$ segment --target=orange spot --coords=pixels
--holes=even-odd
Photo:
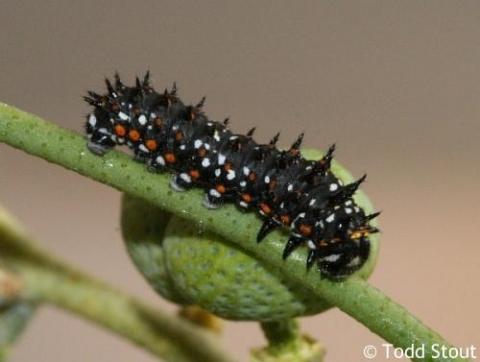
[[[156,117],[154,120],[154,124],[159,127],[162,127],[163,125],[163,121],[161,117]]]
[[[248,177],[249,180],[251,181],[255,181],[256,179],[256,174],[253,172],[251,172]]]
[[[277,181],[275,179],[271,180],[271,181],[268,186],[269,186],[269,190],[273,190],[277,185]]]
[[[228,171],[232,169],[232,163],[228,162],[226,164],[225,162],[224,169],[226,171]]]
[[[299,228],[300,233],[304,236],[308,236],[311,235],[312,231],[312,227],[310,225],[306,224],[301,224]]]
[[[280,218],[281,222],[285,225],[289,225],[291,221],[289,215],[284,215],[280,216]]]
[[[358,239],[362,237],[365,237],[369,235],[369,232],[366,230],[362,229],[354,231],[351,235],[350,234],[351,239]]]
[[[199,171],[194,169],[195,170],[190,170],[189,175],[190,173],[190,175],[193,179],[197,179],[201,176],[200,175]]]
[[[133,111],[134,114],[138,116],[141,112],[141,109],[137,106],[135,106],[132,111]]]
[[[194,120],[196,117],[196,113],[193,111],[191,111],[190,114],[190,120]]]
[[[129,131],[129,136],[130,140],[134,141],[138,141],[140,138],[140,133],[135,129],[133,129]]]
[[[150,139],[148,140],[147,140],[145,144],[148,150],[153,151],[157,149],[157,142],[155,140],[151,139]]]
[[[220,184],[216,186],[216,190],[220,193],[222,194],[225,193],[226,189],[224,185]]]
[[[169,152],[170,153],[166,153],[164,157],[167,163],[174,163],[176,162],[176,158],[174,154]]]
[[[264,203],[261,203],[260,205],[260,209],[266,214],[268,215],[269,214],[272,212],[271,208],[268,204]]]
[[[242,200],[248,203],[249,203],[253,200],[252,199],[251,195],[247,193],[243,193],[242,195],[241,193]]]
[[[176,142],[177,141],[181,141],[184,137],[182,132],[181,131],[177,131],[175,135]]]
[[[201,147],[198,151],[199,156],[203,158],[204,157],[205,157],[207,153],[206,149],[202,147],[202,149]]]
[[[124,137],[126,134],[126,130],[124,126],[123,125],[117,124],[114,128],[115,134],[120,137]]]

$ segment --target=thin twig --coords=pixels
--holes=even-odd
[[[57,260],[42,250],[22,232],[16,229],[16,224],[6,212],[0,208],[0,261],[4,268],[11,270],[20,281],[22,286],[19,297],[23,301],[38,303],[50,303],[90,320],[124,337],[158,356],[170,361],[193,361],[228,362],[232,361],[218,346],[218,341],[213,334],[193,325],[179,317],[171,316],[153,308],[140,301]]]

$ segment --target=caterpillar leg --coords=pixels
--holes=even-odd
[[[175,191],[180,192],[187,191],[188,185],[182,178],[181,175],[187,175],[182,173],[181,174],[175,175],[174,174],[170,180],[170,187]]]
[[[170,187],[176,191],[181,192],[185,191],[192,186],[192,179],[190,175],[186,173],[179,173],[181,174],[173,175],[170,181]]]
[[[103,156],[106,153],[112,148],[111,146],[107,146],[100,143],[92,142],[94,141],[89,141],[87,144],[87,148],[94,154],[99,156]]]
[[[215,189],[212,189],[208,190],[202,202],[202,204],[205,208],[210,209],[216,209],[220,207],[223,203],[223,199],[221,195]]]

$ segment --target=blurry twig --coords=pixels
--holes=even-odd
[[[0,208],[0,262],[2,267],[9,270],[8,275],[15,281],[13,286],[7,288],[9,295],[21,300],[9,313],[0,318],[0,333],[3,322],[11,328],[4,329],[4,340],[11,341],[14,328],[18,328],[19,324],[13,312],[25,314],[26,310],[18,310],[27,303],[51,303],[92,321],[124,337],[148,350],[155,355],[170,361],[193,361],[228,362],[232,360],[217,347],[218,343],[214,335],[177,317],[167,315],[120,291],[83,273],[78,271],[47,254],[30,241],[18,225],[6,211]]]

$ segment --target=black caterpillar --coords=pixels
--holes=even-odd
[[[172,89],[158,94],[150,85],[148,71],[143,80],[137,78],[135,87],[126,87],[116,73],[114,85],[106,78],[107,93],[102,95],[90,91],[85,99],[95,110],[87,116],[86,129],[89,141],[88,146],[91,151],[100,155],[116,145],[126,145],[133,150],[136,159],[146,163],[151,170],[167,170],[174,173],[171,183],[172,188],[179,191],[195,186],[203,188],[206,192],[204,206],[214,208],[225,202],[234,202],[242,210],[257,210],[264,221],[256,239],[259,243],[272,229],[282,226],[290,228],[290,236],[283,252],[284,259],[298,246],[306,244],[309,250],[306,264],[309,269],[316,261],[322,274],[333,279],[341,278],[360,268],[368,258],[370,249],[368,235],[379,231],[368,223],[380,213],[367,215],[351,198],[366,176],[346,186],[329,170],[335,147],[331,146],[323,158],[317,161],[308,161],[302,157],[299,150],[303,137],[303,132],[288,150],[280,150],[275,146],[279,137],[279,133],[267,144],[258,144],[252,138],[255,128],[243,135],[234,133],[227,128],[228,118],[222,123],[209,120],[202,111],[205,97],[196,105],[186,105],[178,98],[175,83]]]

